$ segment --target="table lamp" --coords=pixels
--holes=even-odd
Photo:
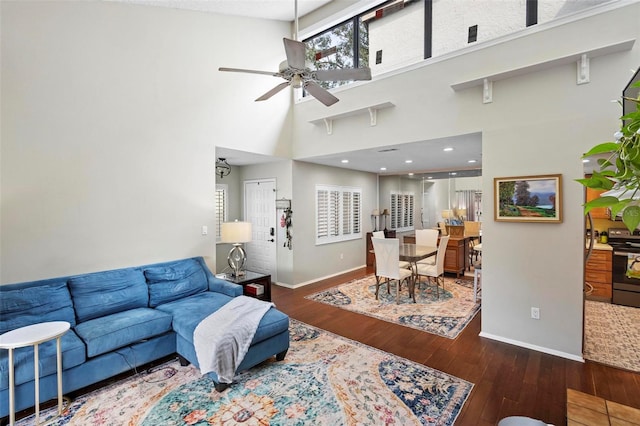
[[[453,218],[453,211],[449,209],[447,210],[443,210],[441,215],[447,224],[450,223],[450,219]]]
[[[234,246],[230,251],[227,259],[229,265],[233,271],[233,276],[238,277],[244,275],[244,271],[242,269],[246,261],[246,254],[242,246],[243,243],[250,242],[252,239],[252,224],[249,222],[241,222],[237,221],[231,222],[224,222],[221,226],[221,241],[224,243],[230,243]]]

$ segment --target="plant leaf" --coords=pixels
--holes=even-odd
[[[607,207],[615,205],[619,202],[618,198],[611,196],[606,196],[604,197],[599,197],[592,200],[584,204],[584,213],[587,214],[591,209],[601,207]]]
[[[614,142],[604,142],[606,143],[599,144],[593,147],[586,153],[581,157],[584,158],[594,155],[610,152],[615,152],[620,146]]]
[[[640,207],[636,206],[629,206],[623,210],[622,216],[623,222],[627,228],[631,231],[635,230],[640,223]]]
[[[629,204],[632,200],[630,199],[624,199],[626,200],[621,200],[617,203],[611,206],[611,217],[613,218]]]

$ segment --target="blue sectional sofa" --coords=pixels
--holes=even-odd
[[[193,342],[193,331],[200,321],[234,298],[242,294],[241,286],[216,278],[210,271],[201,257],[176,261],[73,276],[0,286],[0,334],[23,326],[46,321],[68,321],[72,328],[61,338],[63,377],[63,392],[68,393],[177,352],[184,366],[189,362],[198,365]],[[245,370],[275,355],[278,360],[283,360],[289,346],[289,318],[272,306],[261,320],[248,352],[237,371]],[[16,394],[16,411],[35,406],[34,391],[33,347],[15,349],[14,355]],[[54,340],[39,345],[40,379],[40,401],[46,401],[57,397],[56,367],[56,346]],[[9,415],[8,350],[0,350],[0,418]],[[210,373],[217,384],[215,373]]]

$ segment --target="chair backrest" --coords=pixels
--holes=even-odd
[[[448,232],[446,226],[444,222],[438,222],[438,228],[442,236],[443,235],[448,235]]]
[[[446,251],[448,243],[450,236],[447,235],[440,238],[440,241],[436,255],[436,271],[438,276],[444,273],[444,263]]]
[[[438,241],[439,231],[435,229],[419,229],[415,231],[415,240],[417,245],[435,247],[438,245]]]
[[[384,277],[392,279],[400,279],[399,262],[399,239],[395,238],[391,239],[372,238],[376,263],[376,275],[379,277]]]
[[[372,238],[385,238],[385,236],[384,231],[376,231],[372,232]]]
[[[465,221],[464,224],[464,236],[471,237],[476,237],[480,235],[481,223],[482,222],[476,221]]]

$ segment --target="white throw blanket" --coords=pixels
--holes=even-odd
[[[201,373],[215,372],[218,376],[220,383],[232,383],[236,370],[244,358],[257,329],[261,319],[274,304],[245,296],[238,296],[201,321],[194,331],[194,345]]]

